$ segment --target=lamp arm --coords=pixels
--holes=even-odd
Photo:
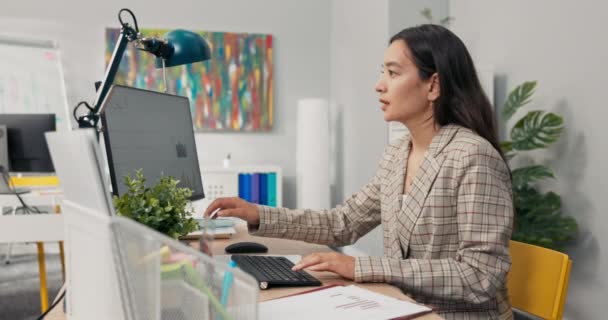
[[[165,91],[167,90],[165,70],[165,66],[173,66],[207,60],[210,58],[210,51],[209,46],[201,36],[191,32],[186,32],[182,30],[175,30],[176,33],[171,32],[167,34],[167,39],[146,38],[142,37],[139,31],[136,18],[131,10],[124,8],[119,11],[118,18],[122,27],[114,51],[102,82],[96,82],[97,91],[93,106],[89,106],[88,102],[84,101],[78,103],[73,113],[80,128],[97,128],[100,113],[103,112],[102,107],[105,99],[113,83],[118,71],[120,63],[129,42],[134,42],[137,49],[151,53],[157,57],[157,68],[163,67],[163,78],[165,85]],[[124,11],[130,14],[134,23],[134,27],[123,21],[121,15]],[[90,111],[85,115],[77,117],[78,108],[83,105]],[[188,47],[190,50],[183,49]]]
[[[138,40],[139,38],[137,22],[132,12],[128,9],[122,9],[119,13],[119,20],[122,26],[120,34],[104,78],[99,88],[93,105],[90,109],[88,114],[77,119],[79,128],[97,128],[101,106],[110,88],[113,83],[119,67],[122,58],[129,42]],[[135,29],[122,21],[120,14],[124,11],[130,13],[134,21]]]
[[[140,39],[136,31],[127,25],[124,25],[122,29],[116,46],[111,59],[103,81],[97,93],[92,112],[96,114],[100,113],[101,106],[111,86],[114,82],[122,58],[129,42],[135,41],[142,44],[144,46],[140,50],[149,52],[160,58],[166,58],[172,55],[174,51],[173,46],[155,38],[145,39],[147,38]]]
[[[92,113],[97,113],[100,111],[101,105],[110,88],[114,81],[115,77],[117,73],[123,56],[129,42],[129,40],[123,27],[116,45],[108,67],[105,74],[104,79],[97,93],[96,97],[94,101]]]

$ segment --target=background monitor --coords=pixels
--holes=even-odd
[[[136,169],[142,169],[148,187],[158,182],[161,176],[171,176],[180,180],[179,187],[187,187],[193,190],[192,200],[204,199],[204,194],[193,129],[189,100],[184,97],[124,86],[114,85],[102,105],[102,121],[104,128],[103,132],[111,179],[113,194],[120,196],[128,190],[123,181],[123,177],[129,174],[133,177]]]
[[[6,126],[8,147],[9,171],[14,172],[54,172],[54,169],[44,134],[56,130],[56,122],[54,114],[0,114],[0,125]]]

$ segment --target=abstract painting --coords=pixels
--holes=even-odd
[[[207,61],[174,67],[166,68],[167,82],[167,92],[188,97],[190,101],[194,129],[208,131],[269,131],[273,125],[273,36],[264,34],[235,33],[227,32],[198,32],[208,43],[211,49],[211,59]],[[155,69],[155,56],[146,52],[142,52],[129,45],[122,60],[114,83],[158,91],[164,91],[162,69]],[[109,64],[112,54],[120,33],[119,29],[107,28],[106,33],[106,65]],[[139,29],[143,36],[161,38],[170,30],[150,29]]]

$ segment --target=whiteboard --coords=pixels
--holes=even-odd
[[[56,114],[58,132],[71,129],[67,99],[59,49],[54,41],[12,38],[0,35],[0,113],[52,113]]]

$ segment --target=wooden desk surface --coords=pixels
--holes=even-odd
[[[229,239],[215,239],[211,246],[213,254],[225,254],[224,249],[228,244],[244,241],[252,241],[261,243],[267,246],[269,250],[268,254],[285,255],[293,255],[295,254],[304,256],[314,252],[327,252],[332,250],[326,246],[311,244],[298,241],[259,237],[255,237],[248,234],[245,225],[237,225],[237,233]],[[346,280],[335,274],[328,272],[320,272],[308,271],[323,283],[323,285],[338,284],[348,285],[353,284],[369,290],[403,300],[409,301],[413,301],[411,298],[401,292],[401,290],[391,285],[378,283],[356,283]],[[298,288],[275,288],[267,290],[260,290],[260,301],[264,301],[299,292],[310,290],[310,287]],[[65,316],[60,308],[55,309],[45,319],[52,320],[64,320]],[[422,320],[431,320],[444,319],[434,313],[416,318]],[[192,246],[198,248],[198,242],[192,242]]]

